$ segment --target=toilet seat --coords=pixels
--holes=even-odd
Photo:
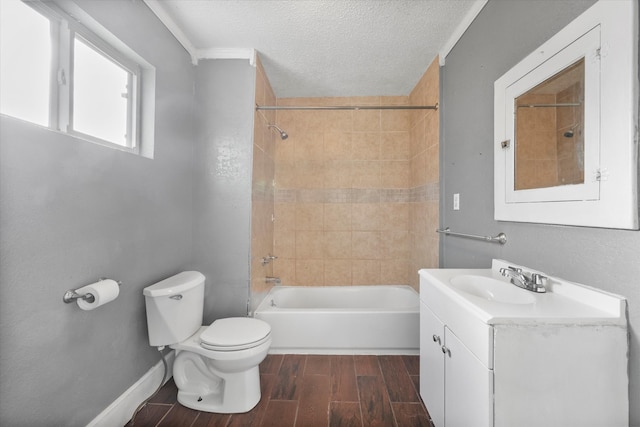
[[[255,347],[265,342],[270,339],[271,328],[269,324],[259,319],[243,317],[236,317],[234,318],[225,318],[216,320],[200,334],[200,346],[205,349],[217,351],[237,351]]]

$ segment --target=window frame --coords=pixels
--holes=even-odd
[[[74,3],[64,0],[51,1],[37,0],[20,0],[50,21],[51,62],[49,71],[50,89],[48,128],[65,133],[73,137],[115,149],[153,158],[154,117],[155,113],[155,68],[113,35]],[[128,75],[127,92],[127,116],[125,145],[103,139],[99,137],[76,130],[73,125],[74,100],[74,45],[76,38],[100,55],[124,70]]]

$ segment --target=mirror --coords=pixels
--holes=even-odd
[[[515,98],[515,190],[550,187],[584,183],[584,137],[583,133],[584,109],[584,91],[585,59],[580,60],[521,95]]]
[[[615,228],[638,229],[638,135],[638,3],[631,0],[612,1],[600,0],[549,40],[496,80],[494,88],[494,203],[496,220]]]

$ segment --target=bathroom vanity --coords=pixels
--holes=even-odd
[[[545,293],[531,292],[517,287],[499,273],[501,268],[517,267],[530,274],[539,272],[501,260],[494,260],[491,269],[420,269],[420,394],[436,427],[473,426],[627,426],[629,421],[627,302],[622,297],[553,277],[544,279]]]

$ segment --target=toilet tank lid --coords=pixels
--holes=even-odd
[[[184,292],[196,286],[205,280],[205,276],[201,273],[196,271],[185,271],[156,283],[143,289],[143,294],[146,296],[153,297],[168,296]]]

